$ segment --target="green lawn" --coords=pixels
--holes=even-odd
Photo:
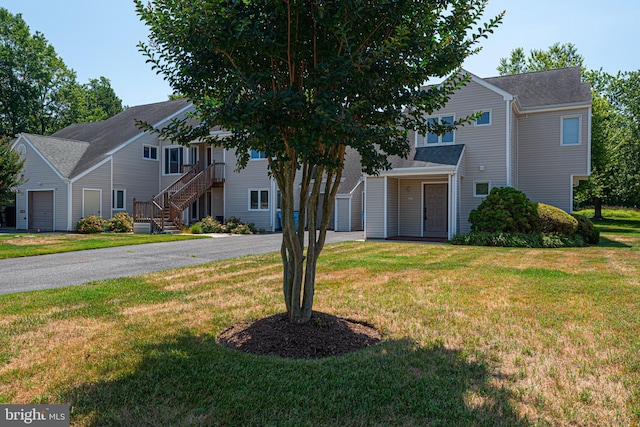
[[[328,245],[319,262],[315,309],[372,323],[383,332],[383,342],[358,353],[310,361],[254,356],[230,350],[215,343],[216,335],[236,321],[256,319],[282,311],[280,254],[254,256],[135,277],[53,290],[0,296],[0,403],[71,403],[73,426],[208,425],[272,426],[579,425],[635,426],[640,423],[640,221],[632,220],[623,227],[603,230],[604,246],[562,249],[515,249],[386,242],[351,242]]]
[[[40,255],[47,254],[129,245],[199,238],[205,237],[186,234],[177,235],[165,234],[152,235],[148,234],[117,234],[113,233],[91,234],[61,233],[44,233],[40,234],[22,233],[15,234],[0,234],[0,259]]]

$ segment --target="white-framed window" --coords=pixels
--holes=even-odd
[[[248,196],[249,194],[249,203],[248,210],[253,211],[265,211],[269,209],[269,189],[249,189]]]
[[[164,152],[164,167],[163,171],[164,175],[181,174],[182,168],[183,163],[184,165],[184,155],[182,147],[165,147]]]
[[[250,155],[251,160],[255,160],[266,159],[266,153],[261,151],[253,150],[252,148],[251,153],[251,157]]]
[[[476,197],[485,197],[489,195],[491,188],[491,183],[488,181],[474,181],[473,186],[473,196]]]
[[[561,117],[561,145],[579,145],[581,142],[580,133],[581,115],[575,116],[565,116]]]
[[[424,146],[440,144],[453,144],[455,141],[455,131],[452,130],[442,135],[438,135],[434,133],[429,132],[424,138]],[[455,120],[455,115],[442,115],[435,117],[431,117],[427,119],[429,124],[438,125],[453,124]]]
[[[476,119],[475,125],[478,126],[490,126],[492,122],[492,119],[491,110],[483,110],[480,112],[480,116]]]
[[[158,160],[158,151],[157,147],[148,145],[143,145],[143,158],[149,160]]]
[[[126,190],[122,189],[113,189],[112,192],[112,209],[117,210],[125,210],[126,208]]]

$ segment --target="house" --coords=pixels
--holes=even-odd
[[[428,118],[434,122],[447,123],[477,113],[482,113],[475,122],[443,135],[410,133],[411,153],[407,159],[391,158],[392,169],[373,176],[365,176],[365,238],[423,237],[428,238],[451,238],[454,234],[470,232],[469,213],[476,208],[493,187],[511,186],[524,192],[532,201],[550,204],[568,212],[572,212],[573,188],[590,175],[591,109],[591,93],[589,84],[582,82],[580,67],[553,70],[483,79],[471,74],[469,82],[452,96],[444,108]]]
[[[412,150],[408,159],[391,158],[392,168],[375,176],[363,176],[358,153],[348,150],[330,227],[338,231],[364,230],[366,238],[416,237],[423,238],[448,238],[458,233],[469,231],[468,215],[494,187],[512,186],[523,191],[533,200],[548,203],[571,212],[574,186],[589,175],[591,96],[589,85],[582,82],[579,67],[484,79],[471,75],[468,84],[453,95],[444,109],[428,120],[447,122],[481,112],[476,122],[444,135],[409,133]],[[279,192],[274,179],[268,177],[265,154],[253,150],[247,166],[238,173],[236,152],[194,140],[188,148],[159,138],[157,134],[139,129],[136,119],[160,128],[175,118],[182,119],[194,108],[185,99],[133,107],[102,122],[71,125],[50,136],[20,134],[13,145],[26,159],[24,174],[28,181],[20,187],[16,200],[16,229],[73,230],[80,218],[93,214],[108,218],[123,210],[135,217],[138,231],[168,231],[210,215],[221,219],[233,216],[267,230],[279,230]],[[210,131],[223,139],[228,132],[217,128]]]

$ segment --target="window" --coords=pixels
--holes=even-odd
[[[562,117],[561,128],[561,145],[576,145],[580,144],[580,116],[574,117]]]
[[[424,140],[424,145],[441,144],[445,144],[454,143],[454,131],[449,131],[442,135],[438,135],[434,133],[429,132]],[[428,123],[431,125],[439,125],[454,124],[454,115],[447,115],[449,116],[444,116],[428,118]]]
[[[143,158],[146,159],[153,160],[157,160],[158,156],[157,147],[145,145],[143,147]]]
[[[476,126],[486,126],[491,125],[491,111],[482,111],[480,115],[476,120]]]
[[[115,210],[125,210],[126,208],[125,202],[126,198],[126,190],[116,189],[115,188],[112,192],[112,208]]]
[[[262,159],[266,159],[266,155],[265,152],[255,150],[251,150],[251,159],[253,160]]]
[[[256,211],[269,210],[269,190],[265,189],[250,189],[249,192],[249,210]]]
[[[474,182],[474,197],[486,197],[489,193],[491,188],[490,183],[491,182]]]
[[[164,175],[173,174],[180,174],[184,160],[183,155],[183,151],[182,147],[165,147],[164,168]]]

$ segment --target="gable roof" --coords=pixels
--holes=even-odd
[[[135,137],[144,133],[136,123],[136,119],[156,126],[192,105],[186,100],[175,100],[170,101],[132,107],[104,121],[78,124],[71,125],[47,137],[32,135],[27,135],[29,139],[64,177],[72,178],[84,172],[106,158],[109,152]]]
[[[37,149],[46,160],[58,173],[62,178],[69,178],[79,161],[84,155],[89,147],[90,142],[30,134],[21,134],[36,149]]]
[[[481,79],[486,82],[516,96],[519,104],[523,110],[556,106],[579,105],[590,104],[592,97],[589,83],[583,82],[580,67],[565,68],[487,78]]]

